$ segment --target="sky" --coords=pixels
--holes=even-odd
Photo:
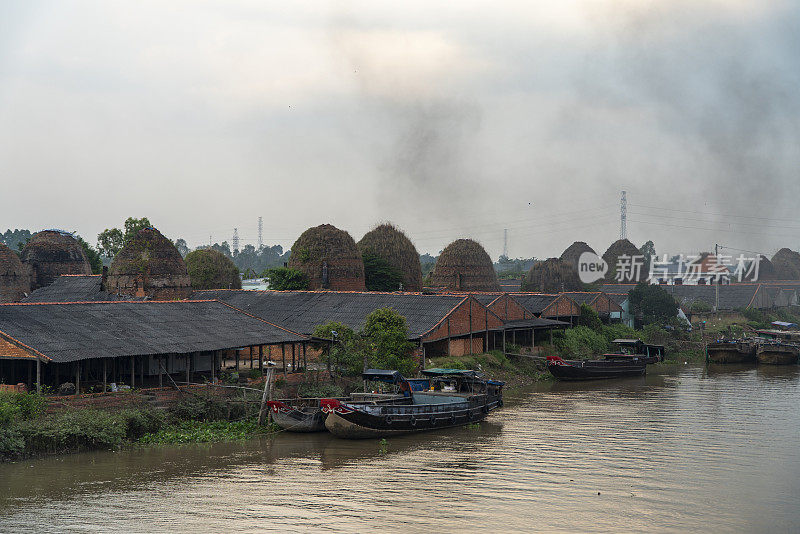
[[[453,239],[468,237],[480,241],[495,260],[503,252],[505,228],[509,257],[557,257],[572,241],[585,241],[601,254],[620,234],[620,194],[627,191],[627,235],[638,246],[651,239],[660,255],[711,250],[716,243],[731,249],[771,254],[781,247],[800,248],[800,31],[800,5],[782,1],[578,0],[501,2],[259,1],[5,1],[0,4],[0,228],[60,228],[78,232],[93,244],[102,229],[121,226],[125,218],[145,216],[170,239],[184,238],[192,246],[229,240],[237,227],[242,245],[257,242],[257,217],[263,217],[263,243],[288,248],[307,227],[330,222],[358,239],[379,222],[390,221],[404,230],[421,252],[436,254]]]

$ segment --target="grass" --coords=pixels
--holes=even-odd
[[[441,357],[429,359],[426,367],[438,367],[460,369],[470,369],[482,372],[488,377],[504,381],[512,388],[526,386],[544,380],[551,380],[552,376],[544,369],[539,361],[524,357],[509,357],[498,351],[492,351],[487,353],[457,357]]]
[[[257,421],[251,419],[240,421],[183,421],[153,433],[146,434],[137,441],[142,444],[171,444],[234,441],[247,439],[257,435],[267,434],[275,429],[264,425],[258,425]]]

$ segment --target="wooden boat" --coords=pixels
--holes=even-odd
[[[283,429],[292,432],[320,432],[325,430],[325,421],[326,415],[321,409],[319,398],[298,398],[296,399],[288,399],[268,401],[267,403],[272,412],[272,417],[274,422]]]
[[[759,364],[776,365],[789,365],[798,363],[798,355],[800,349],[797,345],[779,342],[780,341],[765,341],[759,343],[756,350],[756,355]]]
[[[480,421],[492,410],[502,406],[502,394],[503,382],[483,379],[476,371],[452,369],[430,369],[422,372],[429,379],[412,381],[401,379],[396,382],[403,393],[402,398],[373,402],[350,402],[324,398],[321,402],[322,408],[328,415],[324,425],[330,432],[341,438],[356,439],[382,437],[449,427]],[[380,370],[369,370],[363,374],[365,380],[379,379],[375,372]],[[431,387],[422,390],[421,383],[428,382]]]
[[[618,378],[634,376],[643,376],[646,372],[646,362],[635,357],[627,359],[579,360],[565,360],[557,356],[547,356],[547,367],[553,376],[560,380],[589,380]]]
[[[740,339],[736,340],[718,340],[707,345],[707,351],[709,362],[727,364],[734,363],[747,363],[756,361],[756,343],[750,339]]]
[[[612,343],[618,347],[618,352],[604,354],[603,358],[607,360],[631,360],[636,359],[643,361],[647,364],[657,363],[663,361],[665,356],[665,347],[661,345],[647,344],[637,339],[615,339]]]

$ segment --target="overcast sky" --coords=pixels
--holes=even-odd
[[[93,243],[102,229],[121,225],[126,216],[147,216],[168,238],[184,237],[191,246],[230,239],[236,226],[244,244],[257,242],[257,217],[264,216],[264,243],[289,246],[306,227],[328,222],[348,231],[357,240],[377,222],[389,220],[403,228],[421,252],[436,253],[454,238],[475,237],[495,259],[503,250],[503,228],[509,228],[508,247],[510,257],[556,256],[574,240],[585,240],[600,253],[619,236],[619,191],[628,191],[628,236],[638,246],[651,238],[660,254],[709,250],[715,244],[770,253],[782,246],[800,248],[800,9],[797,2],[560,0],[508,2],[378,2],[152,1],[43,2],[6,0],[0,3],[0,231],[10,228],[75,230]]]

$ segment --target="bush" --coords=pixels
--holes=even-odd
[[[35,393],[13,393],[5,392],[0,394],[0,427],[7,425],[17,419],[28,420],[39,417],[45,413],[46,400],[41,396]]]
[[[610,344],[615,339],[641,339],[641,333],[633,328],[621,323],[617,323],[615,324],[607,325],[602,328],[602,333]]]
[[[387,369],[395,369],[404,375],[409,376],[416,371],[417,363],[412,356],[414,345],[408,341],[408,332],[405,317],[390,308],[379,308],[367,315],[362,335],[368,343],[368,367]]]
[[[631,306],[631,310],[637,317],[641,317],[645,324],[660,322],[671,322],[677,315],[679,306],[675,299],[661,287],[644,282],[640,282],[629,293],[629,301]]]
[[[596,311],[590,306],[584,303],[580,307],[580,315],[578,319],[578,325],[588,327],[597,332],[602,331],[603,325]]]
[[[211,398],[188,396],[171,407],[170,414],[173,419],[182,420],[209,421],[227,420],[229,415],[229,410],[227,405],[220,401]]]
[[[588,359],[608,351],[608,342],[605,336],[585,326],[578,326],[564,331],[554,339],[556,345],[563,356],[573,358]]]
[[[691,303],[690,310],[693,313],[707,313],[712,311],[712,307],[704,301],[700,300],[697,300]]]
[[[298,397],[322,398],[335,397],[340,397],[344,395],[343,389],[339,386],[326,383],[321,384],[309,383],[303,383],[298,386]]]
[[[8,460],[21,457],[25,449],[25,441],[17,428],[13,427],[6,427],[0,424],[0,460]]]
[[[378,255],[370,252],[365,252],[362,257],[363,258],[365,277],[365,286],[368,291],[398,291],[403,283],[403,272]]]
[[[297,269],[286,267],[279,267],[266,270],[261,274],[267,279],[270,290],[303,290],[308,289],[309,280],[305,273]]]
[[[127,439],[136,440],[147,434],[157,432],[161,429],[165,421],[164,416],[158,411],[151,409],[127,409],[119,412],[118,415],[122,418]]]
[[[78,410],[49,416],[45,418],[19,423],[19,431],[25,442],[27,453],[32,454],[55,453],[101,449],[115,449],[121,445],[126,435],[126,423],[119,415],[97,410]]]

